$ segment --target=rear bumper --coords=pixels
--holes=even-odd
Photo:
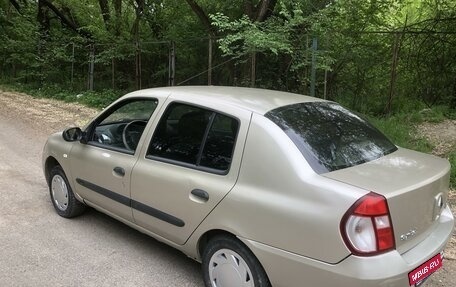
[[[250,240],[240,238],[252,251],[262,264],[268,275],[272,285],[276,287],[300,287],[304,286],[321,287],[333,286],[346,287],[409,287],[408,273],[413,270],[432,257],[442,251],[450,238],[454,227],[454,218],[448,206],[442,213],[437,227],[426,239],[410,250],[403,254],[393,251],[381,255],[370,257],[359,257],[350,255],[337,264],[330,264],[295,254]]]

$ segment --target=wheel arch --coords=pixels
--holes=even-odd
[[[201,259],[205,248],[210,240],[215,237],[218,236],[226,236],[236,238],[238,237],[234,234],[225,230],[219,229],[212,229],[214,230],[209,230],[205,232],[205,233],[201,235],[198,241],[198,254]]]
[[[222,238],[220,237],[230,238],[235,242],[241,247],[244,248],[244,254],[246,251],[245,257],[241,255],[246,262],[250,261],[253,264],[248,267],[252,269],[252,273],[255,269],[258,274],[263,274],[258,278],[263,278],[264,285],[260,282],[260,286],[271,286],[269,277],[265,270],[264,266],[260,259],[250,247],[242,240],[234,234],[225,230],[219,229],[213,229],[207,231],[202,235],[198,241],[198,252],[204,269],[204,261],[203,257],[205,257],[204,252],[205,249],[213,238]],[[242,250],[242,249],[239,250],[233,249],[236,253]]]
[[[253,250],[240,239],[235,234],[225,230],[221,229],[213,229],[207,231],[200,236],[197,247],[198,253],[199,258],[202,258],[202,255],[206,247],[210,240],[216,237],[221,236],[231,237],[235,239],[253,254],[257,259],[260,263],[262,265],[263,265],[260,260]],[[263,266],[261,267],[264,268]]]
[[[44,169],[45,177],[48,183],[49,183],[50,179],[50,173],[53,168],[57,166],[61,166],[61,164],[52,156],[50,156],[46,159]]]

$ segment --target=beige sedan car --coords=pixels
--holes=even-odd
[[[295,94],[267,90],[229,87],[179,87],[142,90],[124,96],[105,109],[84,128],[70,128],[49,138],[43,151],[43,166],[55,211],[64,218],[77,216],[90,206],[113,217],[134,228],[174,247],[201,263],[205,285],[213,287],[304,287],[359,287],[382,286],[394,287],[417,286],[442,266],[443,250],[452,233],[455,220],[447,204],[450,165],[446,160],[395,146],[382,134],[362,118],[333,102]]]

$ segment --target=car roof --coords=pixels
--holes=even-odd
[[[198,103],[206,101],[228,105],[232,105],[241,108],[260,114],[264,114],[276,108],[297,103],[323,101],[322,99],[286,92],[254,88],[217,86],[181,86],[177,87],[168,87],[147,89],[141,90],[128,94],[128,96],[152,96],[158,93],[162,95],[171,95],[176,98],[191,102]]]

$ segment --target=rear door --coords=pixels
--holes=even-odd
[[[191,234],[204,219],[232,188],[237,180],[241,158],[251,114],[250,112],[236,108],[219,106],[208,104],[204,107],[179,101],[176,97],[170,96],[167,107],[160,119],[154,126],[149,135],[151,139],[149,144],[145,146],[132,174],[131,190],[133,214],[136,223],[158,235],[179,244],[184,244]]]

